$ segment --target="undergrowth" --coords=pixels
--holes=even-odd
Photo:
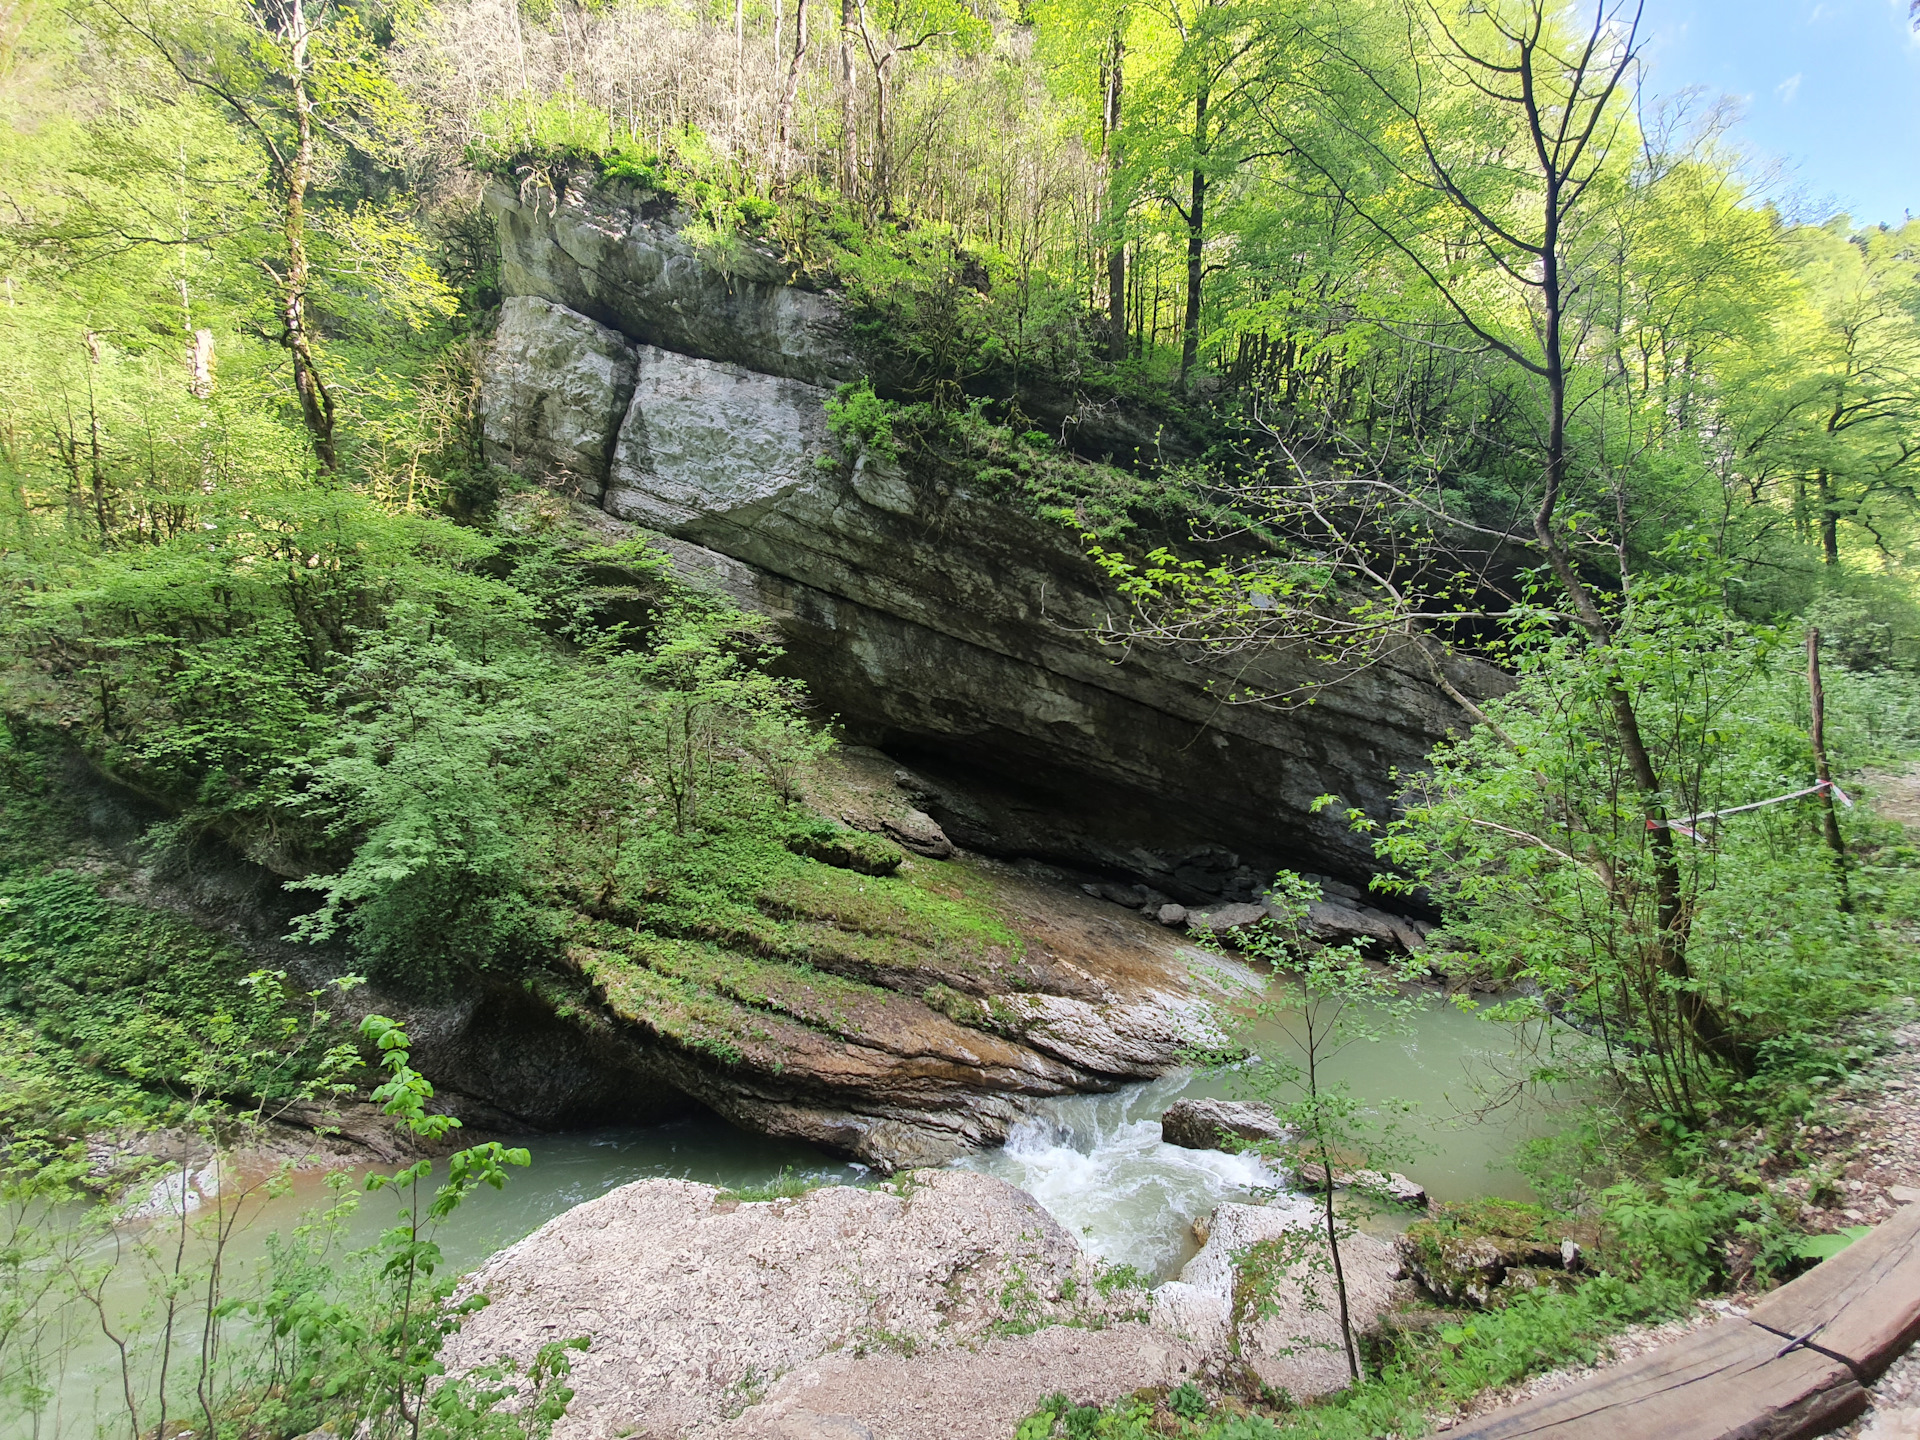
[[[1196,1388],[1144,1391],[1106,1408],[1075,1407],[1056,1396],[1020,1424],[1016,1440],[1107,1437],[1111,1440],[1151,1440],[1170,1435],[1208,1440],[1366,1440],[1386,1434],[1409,1436],[1427,1433],[1432,1413],[1451,1410],[1482,1392],[1564,1364],[1592,1362],[1607,1336],[1628,1325],[1665,1318],[1679,1312],[1691,1298],[1684,1288],[1656,1278],[1633,1282],[1602,1274],[1569,1293],[1534,1291],[1518,1296],[1503,1308],[1429,1334],[1409,1334],[1398,1340],[1363,1382],[1313,1404],[1297,1407],[1269,1391],[1260,1414],[1235,1399],[1208,1406]]]

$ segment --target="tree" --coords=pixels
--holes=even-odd
[[[1122,137],[1127,12],[1124,8],[1115,16],[1111,38],[1111,55],[1104,68],[1102,128],[1107,171],[1106,228],[1108,295],[1108,358],[1116,363],[1127,359],[1126,292],[1126,222],[1128,206],[1123,178],[1125,159]]]
[[[1351,1315],[1341,1245],[1355,1232],[1336,1207],[1335,1188],[1384,1192],[1386,1178],[1377,1173],[1406,1149],[1395,1122],[1379,1116],[1402,1107],[1391,1101],[1369,1106],[1328,1071],[1340,1053],[1357,1044],[1375,1044],[1409,1031],[1415,1000],[1401,991],[1401,978],[1391,968],[1369,961],[1357,946],[1321,947],[1303,923],[1319,889],[1283,872],[1273,892],[1286,918],[1242,937],[1242,951],[1273,963],[1276,976],[1238,1037],[1257,1058],[1230,1068],[1235,1089],[1270,1105],[1288,1138],[1258,1146],[1322,1194],[1319,1237],[1324,1243],[1324,1262],[1332,1278],[1341,1337],[1350,1375],[1356,1382],[1364,1376]],[[1278,1265],[1312,1298],[1310,1276],[1320,1259],[1311,1253],[1287,1253]]]
[[[1429,770],[1403,779],[1400,817],[1385,828],[1377,851],[1407,891],[1420,886],[1443,913],[1450,946],[1434,956],[1523,984],[1534,998],[1518,994],[1493,1013],[1519,1021],[1552,1020],[1546,1076],[1596,1070],[1664,1123],[1690,1127],[1726,1103],[1738,1074],[1700,1033],[1694,996],[1712,1003],[1739,1052],[1765,1057],[1843,1014],[1874,969],[1822,838],[1821,762],[1807,735],[1808,695],[1787,634],[1742,623],[1723,606],[1721,565],[1701,536],[1667,561],[1663,578],[1638,581],[1607,651],[1542,612],[1513,641],[1514,690],[1486,703],[1487,723],[1433,751]],[[1615,740],[1612,689],[1625,679],[1653,743],[1652,758],[1676,813],[1667,826],[1680,840],[1678,904],[1687,918],[1688,974],[1674,975],[1657,866],[1664,859],[1649,843],[1644,800]]]
[[[217,100],[258,145],[272,179],[281,216],[282,255],[259,263],[278,291],[278,340],[291,360],[294,394],[321,468],[332,473],[339,468],[336,401],[325,376],[310,302],[314,285],[307,210],[310,194],[322,178],[329,151],[356,150],[375,158],[388,156],[406,104],[385,76],[378,47],[356,11],[328,0],[267,0],[259,6],[170,9],[99,0],[134,34],[146,41],[187,85]]]
[[[1723,1065],[1743,1072],[1751,1058],[1692,975],[1688,957],[1690,913],[1663,780],[1621,661],[1621,625],[1635,601],[1626,470],[1592,451],[1577,458],[1569,425],[1583,407],[1602,413],[1613,361],[1587,304],[1598,288],[1606,198],[1626,183],[1631,133],[1624,92],[1635,62],[1639,8],[1622,0],[1602,0],[1580,32],[1564,33],[1548,0],[1510,0],[1447,22],[1436,9],[1407,6],[1399,33],[1334,20],[1313,32],[1321,63],[1290,68],[1255,100],[1276,149],[1286,149],[1423,281],[1446,322],[1414,325],[1409,342],[1501,361],[1524,379],[1525,420],[1511,460],[1513,487],[1491,519],[1458,502],[1425,459],[1350,445],[1316,457],[1297,454],[1271,429],[1278,479],[1262,468],[1222,486],[1225,501],[1259,533],[1278,541],[1279,554],[1210,567],[1153,556],[1146,566],[1102,556],[1145,616],[1131,630],[1161,640],[1197,632],[1206,646],[1284,641],[1318,648],[1323,657],[1368,664],[1392,640],[1430,656],[1468,627],[1522,623],[1544,605],[1576,634],[1598,667],[1611,747],[1638,798],[1656,902],[1651,954],[1693,1039]],[[1545,585],[1524,598],[1494,572],[1510,550],[1528,550],[1542,562]],[[1488,719],[1432,659],[1432,675],[1476,720]],[[1345,86],[1313,86],[1331,65],[1348,77]],[[1611,535],[1586,505],[1613,511]],[[1479,548],[1449,567],[1464,537]],[[1611,592],[1595,578],[1611,569],[1620,579]]]
[[[965,45],[977,44],[991,29],[963,0],[872,0],[871,13],[868,0],[855,0],[860,40],[871,70],[874,96],[874,134],[870,172],[870,198],[877,201],[881,214],[891,214],[894,195],[894,138],[891,132],[889,104],[896,67],[905,58],[944,38]]]
[[[1162,47],[1170,42],[1173,50],[1135,114],[1137,122],[1124,132],[1129,155],[1159,189],[1158,199],[1179,219],[1184,249],[1184,294],[1181,324],[1180,384],[1183,389],[1198,358],[1207,247],[1213,233],[1210,212],[1215,184],[1250,158],[1241,140],[1245,75],[1241,64],[1267,33],[1238,0],[1148,0],[1139,7],[1142,18],[1159,22]]]
[[[1774,445],[1792,448],[1808,488],[1823,562],[1830,567],[1840,564],[1840,524],[1851,519],[1885,547],[1886,502],[1914,504],[1914,475],[1920,461],[1920,221],[1891,232],[1873,227],[1852,232],[1844,216],[1822,227],[1803,227],[1789,236],[1805,301],[1790,321],[1797,380],[1787,394],[1797,423],[1775,436]]]
[[[775,136],[774,169],[776,182],[785,180],[792,157],[792,118],[801,83],[803,67],[810,45],[807,26],[809,0],[795,0],[793,55],[787,69],[780,96]],[[778,32],[776,27],[776,60],[778,48]]]

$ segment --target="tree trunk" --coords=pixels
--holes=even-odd
[[[891,186],[887,104],[888,78],[887,72],[892,56],[888,54],[873,63],[876,125],[870,167],[873,179],[872,194],[878,200],[880,213],[884,216],[891,214]]]
[[[289,70],[296,127],[296,144],[286,176],[287,187],[285,233],[288,255],[283,308],[284,343],[292,357],[295,389],[322,469],[331,474],[337,471],[334,404],[315,363],[304,310],[311,273],[304,243],[304,199],[313,177],[315,143],[312,100],[307,86],[309,34],[300,0],[287,0],[285,38],[289,46]]]
[[[214,333],[209,329],[201,328],[193,332],[190,356],[190,392],[196,399],[210,399],[214,390]]]
[[[843,195],[850,201],[858,198],[857,76],[854,55],[854,34],[858,19],[858,0],[841,0],[840,31],[840,67],[842,126],[840,165],[840,184]]]
[[[1816,473],[1816,493],[1819,509],[1818,520],[1823,561],[1826,565],[1836,567],[1839,563],[1837,535],[1838,508],[1830,474],[1824,467]]]
[[[803,62],[808,49],[807,26],[807,7],[810,0],[797,0],[795,12],[795,37],[794,48],[779,106],[775,146],[775,179],[783,183],[786,179],[791,152],[791,121],[801,77]]]
[[[1194,168],[1191,174],[1190,199],[1186,217],[1188,228],[1187,253],[1187,283],[1179,384],[1184,393],[1190,372],[1197,360],[1202,288],[1202,263],[1205,232],[1205,209],[1208,180],[1202,165],[1207,147],[1207,128],[1208,88],[1203,85],[1195,96]]]
[[[1121,120],[1125,46],[1123,37],[1116,29],[1108,74],[1104,122],[1107,144],[1108,185],[1107,208],[1109,343],[1109,359],[1116,363],[1127,359],[1126,282],[1126,207],[1122,191],[1121,170],[1122,158],[1118,133]]]
[[[1654,869],[1656,912],[1655,966],[1680,985],[1675,1006],[1699,1046],[1741,1074],[1748,1069],[1747,1057],[1711,1004],[1692,987],[1687,948],[1689,919],[1683,902],[1684,887],[1658,774],[1645,741],[1633,700],[1610,653],[1614,640],[1613,628],[1579,574],[1557,530],[1555,513],[1566,470],[1566,375],[1562,342],[1564,303],[1558,251],[1561,180],[1550,176],[1546,188],[1542,254],[1543,352],[1550,410],[1541,502],[1534,519],[1535,533],[1561,586],[1572,603],[1578,623],[1606,659],[1606,696],[1635,787],[1640,793]]]
[[[109,536],[108,500],[104,458],[104,432],[100,415],[95,376],[101,358],[98,334],[88,329],[83,336],[89,359],[88,388],[90,479],[90,493],[100,541],[104,544]]]
[[[1838,824],[1830,765],[1824,741],[1824,694],[1820,666],[1820,632],[1817,627],[1809,627],[1806,637],[1811,720],[1810,736],[1822,811],[1823,833],[1827,846],[1834,856],[1840,894],[1840,909],[1850,913],[1849,858]]]

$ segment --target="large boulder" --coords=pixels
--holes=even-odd
[[[1222,933],[1257,924],[1268,918],[1268,907],[1263,904],[1247,903],[1236,903],[1217,907],[1203,912],[1190,913],[1186,920],[1190,928]]]
[[[1288,1134],[1270,1106],[1261,1103],[1200,1098],[1182,1098],[1167,1109],[1161,1117],[1162,1140],[1166,1143],[1188,1149],[1226,1150],[1236,1148],[1235,1141],[1281,1141]]]
[[[1399,948],[1410,952],[1420,944],[1420,936],[1408,920],[1371,907],[1330,901],[1317,901],[1308,906],[1307,926],[1317,938],[1331,944],[1343,944],[1358,941],[1372,942],[1376,947]]]
[[[505,299],[495,340],[488,352],[481,382],[487,398],[483,436],[488,460],[596,501],[603,493],[624,411],[634,390],[638,365],[635,349],[621,334],[560,305],[527,295]]]
[[[957,1376],[982,1369],[971,1348],[1002,1332],[1020,1335],[1060,1321],[1100,1324],[1116,1317],[1094,1283],[1097,1271],[1075,1242],[1030,1196],[995,1178],[968,1171],[920,1171],[881,1189],[823,1188],[793,1199],[742,1201],[712,1187],[673,1179],[638,1181],[567,1212],[487,1262],[470,1284],[491,1300],[450,1342],[442,1359],[456,1372],[506,1354],[524,1362],[550,1341],[585,1335],[592,1345],[574,1361],[572,1402],[556,1440],[612,1440],[617,1437],[879,1433],[872,1407],[898,1401],[905,1382],[875,1387],[847,1368],[862,1356],[940,1358]],[[1117,1347],[1083,1329],[1049,1345],[1002,1348],[998,1387],[1003,1434],[1049,1392],[1066,1387],[1101,1402],[1197,1360],[1194,1351],[1135,1325]],[[1081,1346],[1115,1349],[1099,1368],[1111,1376],[1104,1390],[1073,1383]],[[928,1415],[920,1428],[889,1433],[945,1435],[941,1416]],[[758,1416],[750,1407],[782,1376],[789,1377]],[[1006,1384],[1008,1366],[1026,1366],[1019,1385]]]
[[[662,531],[678,531],[719,513],[745,528],[817,476],[816,461],[827,456],[831,443],[823,406],[829,392],[802,382],[772,376],[734,364],[697,359],[652,346],[637,347],[636,379],[620,431],[604,508],[613,515]],[[711,533],[706,543],[727,537]]]
[[[1155,1289],[1150,1316],[1155,1327],[1187,1339],[1209,1353],[1216,1368],[1242,1366],[1259,1385],[1301,1401],[1343,1388],[1351,1381],[1339,1321],[1339,1307],[1320,1214],[1313,1202],[1294,1197],[1266,1206],[1222,1204],[1208,1222],[1206,1243],[1175,1280]],[[1342,1238],[1339,1249],[1350,1320],[1355,1337],[1377,1326],[1392,1304],[1396,1262],[1392,1245],[1360,1232]]]
[[[1413,1224],[1396,1242],[1402,1273],[1442,1304],[1481,1308],[1498,1307],[1515,1294],[1542,1287],[1569,1288],[1575,1274],[1586,1267],[1588,1253],[1600,1238],[1594,1222],[1555,1216],[1537,1207],[1507,1201],[1485,1200],[1440,1206],[1432,1219]]]

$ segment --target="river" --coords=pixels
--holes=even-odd
[[[1224,1201],[1254,1200],[1281,1181],[1254,1158],[1172,1147],[1159,1141],[1159,1113],[1181,1095],[1229,1096],[1231,1080],[1182,1071],[1116,1092],[1043,1101],[1001,1149],[957,1161],[1027,1189],[1099,1258],[1161,1277],[1171,1276],[1194,1250],[1191,1222]],[[513,1172],[503,1191],[479,1190],[439,1236],[448,1267],[465,1271],[563,1211],[636,1179],[674,1176],[736,1189],[765,1185],[787,1173],[820,1184],[868,1182],[873,1173],[804,1144],[746,1133],[710,1115],[647,1128],[611,1128],[514,1140],[532,1151],[532,1166]],[[1526,1185],[1505,1163],[1518,1144],[1551,1124],[1552,1115],[1535,1102],[1478,1113],[1485,1076],[1495,1088],[1512,1049],[1510,1034],[1437,1001],[1420,1007],[1410,1036],[1348,1048],[1334,1062],[1333,1073],[1366,1099],[1416,1101],[1410,1127],[1419,1148],[1401,1168],[1441,1200],[1492,1194],[1525,1199]],[[39,1425],[0,1417],[0,1437],[93,1436],[96,1420],[111,1413],[119,1378],[114,1353],[100,1333],[82,1328],[60,1349],[54,1409]],[[227,1263],[241,1268],[264,1253],[267,1235],[289,1229],[330,1198],[323,1176],[305,1172],[279,1194],[249,1198]],[[344,1223],[343,1245],[369,1246],[394,1219],[391,1197],[374,1194]],[[125,1264],[108,1297],[118,1306],[136,1310],[153,1280]]]

